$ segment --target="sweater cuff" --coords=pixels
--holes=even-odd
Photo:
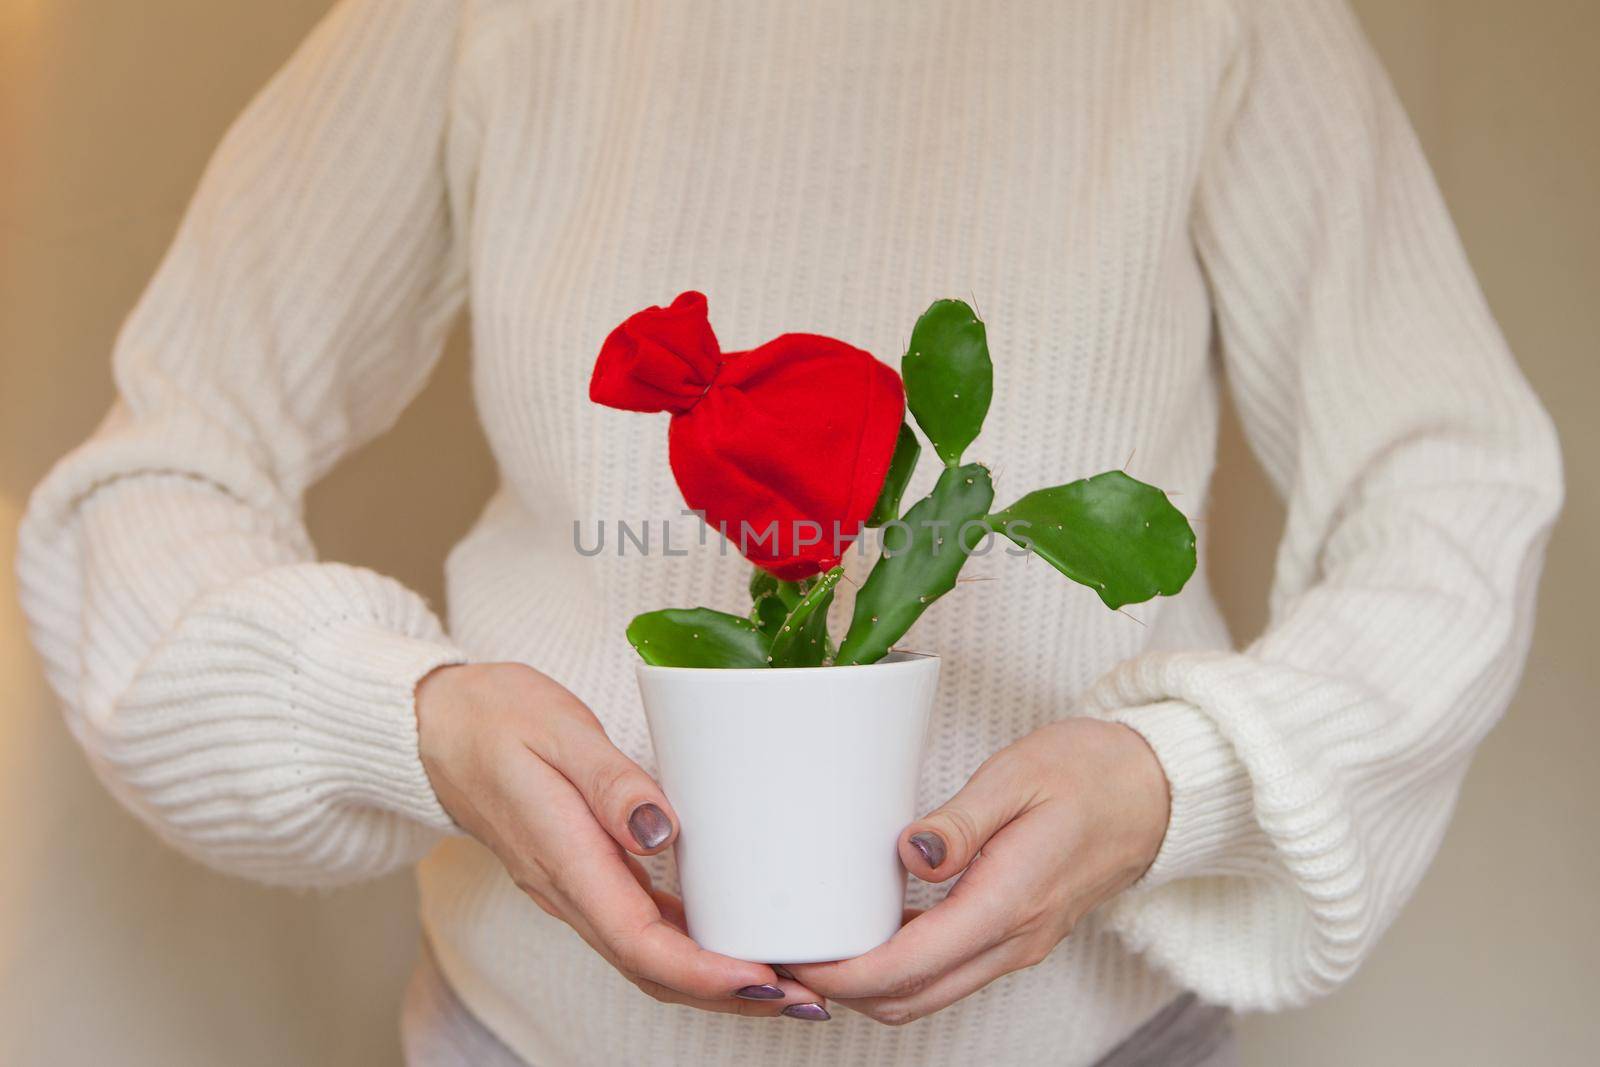
[[[437,799],[420,758],[414,693],[419,682],[438,667],[466,662],[461,652],[443,640],[412,637],[368,620],[348,619],[313,630],[300,646],[289,694],[296,726],[310,762],[334,761],[339,768],[349,795],[375,807],[390,811],[435,830],[450,831],[455,825]]]
[[[1252,780],[1230,744],[1203,711],[1182,700],[1170,700],[1152,704],[1091,713],[1094,717],[1126,725],[1141,735],[1154,752],[1168,779],[1171,802],[1167,832],[1154,863],[1137,884],[1149,888],[1179,879],[1224,873],[1251,850],[1251,843],[1260,833],[1255,817]]]
[[[419,681],[438,666],[465,662],[420,597],[374,572],[335,564],[306,563],[275,567],[200,597],[142,666],[138,676],[114,705],[103,703],[85,739],[121,796],[180,848],[219,868],[280,884],[330,884],[380,874],[421,857],[453,823],[431,788],[418,748],[414,692]]]

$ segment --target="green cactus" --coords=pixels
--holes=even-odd
[[[748,583],[748,590],[753,604],[757,602],[766,596],[776,594],[778,579],[770,573],[759,567],[753,567]]]
[[[791,607],[800,600],[801,593],[798,583],[780,579],[760,567],[753,567],[748,587],[753,604],[767,596],[779,596],[787,606]]]
[[[751,668],[768,666],[768,640],[749,619],[702,607],[691,609],[668,609],[651,612],[634,617],[627,630],[627,638],[647,664],[672,667]]]
[[[1195,535],[1189,523],[1162,491],[1116,470],[1063,485],[1036,491],[988,518],[990,527],[1038,554],[1069,578],[1095,590],[1106,605],[1113,609],[1180,591],[1196,567]]]
[[[783,603],[775,594],[763,598],[755,604],[749,617],[751,621],[770,642],[775,637],[787,616],[788,612]]]
[[[908,408],[945,466],[932,492],[896,518],[922,448],[910,426],[903,423],[889,470],[867,525],[882,527],[883,553],[857,595],[850,627],[836,654],[830,648],[826,616],[843,573],[841,566],[801,583],[782,581],[757,567],[750,580],[751,613],[747,619],[704,608],[657,611],[636,617],[628,629],[629,640],[648,663],[666,666],[744,668],[869,664],[882,658],[930,604],[952,589],[971,550],[992,530],[1035,552],[1069,578],[1091,588],[1113,609],[1180,591],[1196,568],[1195,536],[1188,522],[1160,490],[1116,470],[1030,493],[999,512],[990,513],[994,492],[989,470],[981,464],[960,465],[963,453],[980,432],[992,398],[992,369],[984,325],[965,302],[941,299],[918,320],[902,365]]]
[[[749,589],[752,600],[750,619],[766,636],[769,641],[776,636],[788,614],[803,597],[798,583],[779,579],[760,567],[754,567],[749,584]]]
[[[878,527],[899,516],[901,501],[921,453],[921,447],[911,427],[903,422],[881,493],[866,523],[867,527]]]
[[[933,601],[952,589],[969,552],[989,531],[983,521],[994,498],[990,473],[981,463],[945,468],[931,493],[912,507],[902,520],[885,525],[883,535],[884,552],[857,595],[851,624],[835,658],[835,664],[867,664],[879,660]]]
[[[822,665],[828,654],[827,611],[832,602],[835,589],[843,575],[843,567],[835,567],[808,583],[807,591],[786,617],[771,640],[768,661],[772,667],[813,667]]]
[[[915,325],[901,369],[908,405],[920,428],[947,467],[959,465],[963,453],[979,433],[992,400],[993,372],[984,325],[964,301],[940,300],[931,305]]]

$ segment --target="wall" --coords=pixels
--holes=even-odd
[[[1361,0],[1356,4],[1406,99],[1500,322],[1562,429],[1571,485],[1568,510],[1552,545],[1532,663],[1513,712],[1482,748],[1443,850],[1417,897],[1365,970],[1335,997],[1298,1013],[1243,1022],[1247,1063],[1258,1065],[1588,1063],[1600,1036],[1593,1000],[1600,977],[1600,920],[1590,902],[1600,878],[1600,775],[1592,774],[1599,672],[1588,615],[1600,582],[1581,553],[1600,538],[1600,495],[1589,467],[1600,446],[1590,409],[1600,387],[1594,354],[1600,341],[1600,145],[1591,106],[1600,96],[1600,5],[1544,0]],[[9,566],[0,571],[0,815],[0,1063],[378,1063],[397,1057],[392,1015],[415,941],[411,887],[405,877],[321,897],[266,890],[211,874],[169,853],[103,794],[70,741],[22,636]],[[112,394],[106,360],[114,332],[162,253],[206,157],[226,124],[327,6],[327,0],[219,4],[212,0],[0,0],[0,555],[12,556],[16,516],[47,464],[88,432]],[[494,474],[469,410],[464,344],[458,339],[431,386],[393,432],[346,463],[311,496],[309,518],[324,554],[390,572],[439,600],[441,558],[487,496]],[[1209,549],[1236,633],[1258,629],[1278,509],[1234,432],[1225,437]]]

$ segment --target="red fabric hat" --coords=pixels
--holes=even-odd
[[[886,476],[904,414],[904,391],[898,374],[868,353],[830,337],[788,333],[746,352],[722,353],[707,318],[705,296],[693,291],[680,294],[669,307],[650,307],[627,318],[603,343],[590,384],[590,400],[627,411],[671,411],[669,442],[671,467],[686,502],[739,547],[751,561],[783,579],[798,580],[832,568],[871,512]]]

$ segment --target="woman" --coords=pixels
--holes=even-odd
[[[35,493],[22,535],[25,609],[75,732],[107,785],[168,841],[212,866],[274,883],[331,886],[418,862],[427,951],[403,1023],[412,1063],[1221,1063],[1231,1058],[1226,1011],[1298,1005],[1347,979],[1395,916],[1436,848],[1473,747],[1503,710],[1523,660],[1542,545],[1562,495],[1554,435],[1490,320],[1402,112],[1340,0],[816,4],[513,0],[345,0],[248,110],[221,146],[165,263],[116,344],[119,405]],[[988,582],[949,599],[914,636],[947,659],[920,820],[900,840],[920,914],[885,946],[856,960],[779,970],[701,952],[676,927],[666,849],[678,824],[654,782],[622,629],[634,612],[670,603],[733,603],[746,575],[735,556],[587,557],[572,550],[572,522],[678,515],[659,423],[590,406],[583,393],[598,341],[624,314],[690,287],[707,292],[729,348],[795,328],[836,335],[893,360],[906,325],[935,296],[974,296],[1002,367],[979,457],[1001,458],[1014,485],[1044,485],[1124,463],[1203,510],[1224,371],[1254,448],[1289,505],[1267,633],[1233,651],[1203,579],[1127,618],[996,553]],[[420,387],[462,302],[472,309],[479,409],[503,476],[503,487],[449,562],[449,628],[413,593],[370,571],[316,560],[299,518],[302,493],[344,454],[384,430]],[[803,869],[814,837],[804,797],[755,796]]]

